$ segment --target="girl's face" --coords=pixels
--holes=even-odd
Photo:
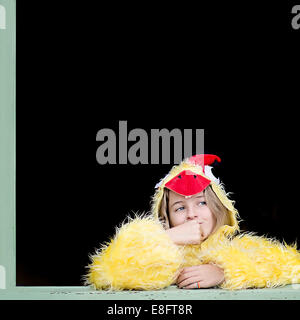
[[[201,228],[205,239],[211,234],[216,224],[216,219],[214,215],[208,207],[206,201],[203,191],[190,197],[191,198],[185,198],[185,196],[180,195],[170,190],[169,193],[169,201],[168,206],[169,216],[171,227],[174,227],[184,223],[190,220],[197,220],[201,224]]]

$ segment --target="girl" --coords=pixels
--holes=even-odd
[[[103,245],[91,258],[91,263],[86,277],[86,284],[92,285],[97,289],[110,289],[119,290],[126,289],[145,290],[162,289],[174,283],[181,289],[218,287],[226,289],[237,289],[271,287],[300,282],[300,255],[295,246],[284,245],[276,241],[248,234],[239,234],[238,219],[238,213],[234,206],[234,202],[229,199],[218,179],[213,176],[209,165],[221,159],[214,155],[197,155],[183,161],[180,165],[173,167],[168,175],[156,185],[156,191],[152,200],[151,214],[130,219],[118,229],[114,238],[108,243]]]

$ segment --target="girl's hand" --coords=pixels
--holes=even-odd
[[[200,244],[204,239],[204,237],[201,228],[201,224],[195,220],[191,220],[175,227],[171,228],[167,230],[166,231],[175,244],[180,245],[196,244]]]
[[[224,281],[224,273],[222,269],[215,265],[211,264],[206,264],[202,265],[183,268],[180,273],[176,281],[177,286],[180,288],[186,289],[199,288],[198,284],[199,282],[200,288],[208,288],[213,287],[220,284]]]

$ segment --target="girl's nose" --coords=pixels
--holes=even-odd
[[[197,216],[196,211],[191,208],[187,208],[187,219],[190,220],[195,219]]]

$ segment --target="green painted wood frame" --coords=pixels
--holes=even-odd
[[[279,300],[300,300],[300,285],[296,284],[281,288],[232,291],[217,289],[193,290],[179,290],[174,285],[164,290],[154,291],[123,291],[119,292],[103,291],[96,291],[89,287],[16,287],[16,193],[15,189],[16,183],[16,79],[16,0],[0,0],[0,300],[75,300],[150,300],[258,300],[268,300],[272,299]]]
[[[16,152],[15,147],[16,145],[15,132],[16,97],[15,93],[16,85],[16,0],[0,0],[0,288],[5,288],[10,289],[16,286],[16,252],[15,229],[15,197],[16,167],[15,158]]]

